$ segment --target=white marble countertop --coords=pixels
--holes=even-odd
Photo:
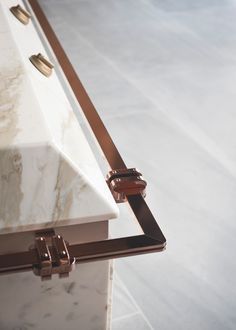
[[[55,72],[48,78],[42,75],[29,61],[30,55],[41,53],[48,57],[32,22],[27,25],[21,24],[8,9],[16,2],[8,0],[0,3],[0,45],[1,49],[0,64],[0,96],[1,102],[0,113],[0,233],[44,227],[104,220],[116,217],[118,210],[87,141]],[[50,58],[51,62],[55,62],[55,58]]]

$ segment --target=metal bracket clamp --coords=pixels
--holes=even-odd
[[[141,173],[135,168],[132,168],[128,169],[118,169],[109,171],[108,175],[107,176],[107,183],[112,193],[114,198],[117,203],[121,203],[127,201],[127,196],[141,194],[144,198],[146,194],[145,191],[147,184],[144,180]]]
[[[67,247],[67,245],[63,238],[59,235],[55,235],[54,231],[48,231],[50,232],[39,233],[35,239],[35,246],[32,247],[32,249],[36,249],[38,258],[38,263],[33,265],[33,270],[36,275],[41,276],[42,279],[51,279],[52,274],[59,274],[59,277],[65,277],[69,275],[69,273],[73,268],[75,262],[75,258],[70,257]]]

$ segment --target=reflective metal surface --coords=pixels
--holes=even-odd
[[[44,75],[47,77],[48,77],[52,74],[53,64],[48,61],[41,53],[36,54],[38,55],[31,55],[29,59],[34,66]]]
[[[10,9],[10,10],[15,17],[22,23],[25,25],[27,25],[29,22],[29,20],[31,17],[30,13],[28,12],[19,5],[15,5],[17,6],[12,6]]]

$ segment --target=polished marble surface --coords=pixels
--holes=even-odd
[[[89,263],[76,266],[75,270],[71,273],[69,278],[60,279],[55,275],[52,280],[43,282],[31,272],[25,273],[2,275],[0,281],[1,296],[0,325],[0,330],[41,330],[48,329],[52,330],[65,329],[71,330],[80,329],[103,330],[107,329],[108,289],[109,278],[110,274],[109,261],[103,261],[101,262]]]
[[[116,217],[118,213],[118,209],[108,188],[94,156],[79,124],[57,76],[55,67],[51,76],[47,78],[40,73],[29,61],[30,55],[40,53],[51,60],[56,67],[55,59],[45,49],[32,22],[27,25],[22,25],[12,14],[9,9],[16,1],[6,0],[0,4],[0,40],[1,46],[0,69],[1,73],[0,90],[1,107],[0,112],[0,233],[4,233],[43,228],[47,226],[72,224],[105,220]],[[77,111],[81,111],[79,105]]]
[[[234,0],[225,1],[146,0],[100,1],[91,0],[71,1],[39,0],[42,5],[105,123],[128,165],[140,168],[148,182],[147,200],[168,240],[167,251],[161,254],[147,255],[116,261],[116,271],[122,284],[115,285],[114,304],[127,306],[126,310],[116,307],[113,316],[113,329],[161,329],[165,330],[182,329],[236,329],[235,251],[236,247],[235,235],[236,159],[236,95],[235,91],[236,77],[236,4]],[[127,288],[129,295],[122,295],[123,285]]]

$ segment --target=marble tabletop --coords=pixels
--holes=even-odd
[[[48,58],[47,53],[32,22],[27,25],[21,24],[8,9],[16,3],[9,0],[0,3],[0,45],[1,49],[0,64],[0,97],[1,101],[0,110],[0,233],[27,230],[67,224],[75,224],[94,221],[107,220],[117,216],[118,210],[91,149],[80,126],[54,69],[53,74],[48,78],[42,75],[29,61],[30,55],[41,53]],[[56,60],[51,53],[50,60],[57,66]],[[78,104],[77,111],[81,111]]]

